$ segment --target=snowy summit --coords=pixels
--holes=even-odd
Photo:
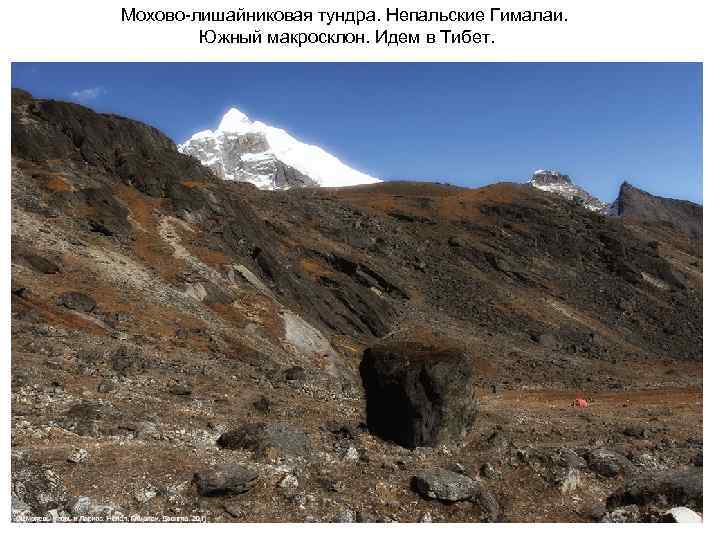
[[[234,107],[226,112],[216,130],[206,130],[196,133],[186,142],[178,146],[179,151],[195,157],[225,180],[250,182],[262,189],[285,189],[297,186],[337,187],[381,182],[380,180],[353,169],[319,147],[302,143],[283,130],[252,119]]]

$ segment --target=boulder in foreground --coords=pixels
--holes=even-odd
[[[427,499],[434,499],[449,503],[468,500],[474,502],[482,508],[490,521],[495,521],[499,513],[499,506],[494,496],[487,488],[483,482],[468,477],[448,470],[440,469],[436,469],[420,472],[412,478],[412,489]]]

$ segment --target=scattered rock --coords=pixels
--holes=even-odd
[[[466,244],[465,243],[462,238],[461,238],[457,236],[452,236],[448,238],[448,245],[452,247],[462,247]]]
[[[289,497],[296,493],[299,486],[298,478],[295,475],[289,474],[284,476],[282,480],[278,483],[278,486],[283,493],[285,495]]]
[[[355,517],[355,513],[349,509],[344,509],[335,515],[332,520],[333,523],[355,523],[356,521]]]
[[[650,470],[659,469],[660,465],[656,457],[649,453],[642,453],[633,457],[633,463],[639,467],[643,469]]]
[[[544,333],[531,336],[534,341],[541,346],[554,350],[558,348],[559,344],[557,339],[555,335],[548,333]]]
[[[283,376],[286,381],[302,381],[306,379],[307,375],[304,369],[300,366],[293,366],[283,371]]]
[[[580,473],[575,469],[571,468],[566,470],[563,476],[559,480],[559,485],[560,491],[564,494],[576,491],[581,485],[581,478]]]
[[[358,451],[355,447],[351,445],[347,449],[344,454],[343,459],[346,461],[356,461],[360,459],[360,455]]]
[[[418,523],[431,523],[433,522],[432,515],[430,512],[424,512],[420,517],[418,520]]]
[[[82,448],[75,448],[70,454],[67,458],[68,462],[78,464],[86,462],[88,460],[89,454],[87,450]]]
[[[603,476],[610,478],[634,472],[636,467],[625,457],[613,451],[605,449],[596,449],[588,453],[587,459],[588,467],[593,471]]]
[[[94,311],[97,305],[95,299],[84,293],[72,291],[63,293],[59,298],[57,304],[72,310],[90,313]]]
[[[595,522],[600,522],[604,516],[606,512],[606,508],[604,503],[596,503],[592,502],[582,510],[582,514],[586,516]]]
[[[278,423],[271,424],[263,423],[253,423],[244,425],[234,430],[227,432],[220,436],[217,443],[221,448],[230,449],[245,449],[253,451],[257,454],[262,454],[267,448],[274,448],[285,454],[293,456],[308,456],[310,449],[309,437],[301,430],[288,424]]]
[[[135,500],[140,504],[144,504],[148,502],[157,496],[157,491],[153,488],[145,488],[137,491],[134,496]]]
[[[484,483],[478,480],[474,480],[466,476],[442,469],[436,469],[419,473],[412,478],[411,486],[414,491],[427,498],[448,502],[455,502],[469,500],[479,505],[486,513],[490,521],[495,521],[499,514],[499,506],[494,496],[489,490]]]
[[[124,345],[120,345],[113,353],[111,357],[111,364],[113,370],[126,376],[132,369],[140,364],[141,359],[139,351]]]
[[[480,474],[484,477],[490,480],[494,480],[499,479],[500,475],[496,468],[488,462],[482,464],[480,470]]]
[[[20,254],[18,258],[34,271],[45,274],[55,274],[60,272],[60,269],[58,265],[52,261],[35,253],[25,252]]]
[[[242,494],[250,490],[254,484],[258,477],[257,473],[243,466],[234,464],[222,465],[195,473],[193,480],[197,487],[199,495],[210,497]]]
[[[108,427],[110,422],[121,417],[121,413],[117,409],[110,405],[99,401],[85,401],[76,404],[69,408],[63,415],[61,422],[64,427],[69,430],[74,432],[78,435],[96,437],[100,435],[102,430]]]
[[[270,412],[272,404],[270,400],[266,396],[261,396],[260,398],[252,403],[253,407],[259,412],[264,414],[268,414]]]
[[[174,395],[183,396],[187,396],[192,394],[192,386],[187,383],[179,382],[181,383],[175,383],[168,386],[168,392]]]
[[[23,501],[15,494],[13,489],[11,496],[11,522],[22,522],[28,519],[32,514],[32,509],[29,504],[28,504]]]
[[[629,437],[641,439],[647,438],[648,435],[646,427],[634,425],[632,426],[628,426],[623,429],[623,434]]]
[[[62,478],[51,469],[41,466],[34,462],[29,462],[25,456],[11,456],[11,476],[12,490],[16,497],[16,505],[19,512],[24,508],[29,507],[34,516],[42,515],[50,509],[63,507],[71,497]]]
[[[243,506],[234,502],[229,501],[224,503],[223,507],[226,512],[231,516],[237,519],[243,518],[245,514]]]
[[[608,498],[608,508],[615,508],[635,504],[639,505],[654,504],[662,506],[687,506],[702,512],[703,500],[703,488],[702,469],[693,467],[686,470],[672,470],[646,473],[635,477],[626,481],[624,486]]]
[[[100,504],[93,499],[87,496],[79,496],[70,501],[68,505],[67,510],[70,514],[76,517],[100,517],[110,521],[113,518],[119,518],[124,516],[124,513],[119,509],[111,505]]]
[[[606,523],[636,523],[640,522],[640,508],[636,505],[630,505],[616,509],[606,513],[601,519],[601,522]]]
[[[110,379],[103,379],[98,385],[97,389],[98,393],[109,393],[115,390],[116,386],[114,381]]]
[[[354,439],[357,434],[357,429],[350,424],[346,422],[339,422],[335,420],[332,420],[326,423],[325,428],[327,431],[340,438],[347,439]]]
[[[474,497],[482,486],[478,482],[473,480],[466,476],[447,470],[438,469],[436,470],[423,472],[413,477],[412,482],[413,489],[420,494],[428,498],[451,502],[455,502],[470,499]]]
[[[461,442],[474,420],[475,412],[472,389],[472,361],[460,345],[444,340],[418,336],[414,339],[383,342],[365,350],[360,368],[367,399],[367,422],[370,430],[383,438],[411,448]]]

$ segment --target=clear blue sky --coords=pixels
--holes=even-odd
[[[446,181],[467,186],[481,186],[501,179],[525,181],[536,168],[560,169],[602,199],[613,200],[622,179],[653,193],[701,202],[702,196],[701,124],[702,120],[701,64],[557,63],[185,63],[15,63],[12,68],[12,83],[41,97],[78,101],[101,112],[113,112],[153,124],[179,143],[201,129],[215,128],[225,110],[234,105],[251,117],[285,129],[303,141],[320,145],[352,166],[383,179],[417,179]]]

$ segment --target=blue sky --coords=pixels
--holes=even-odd
[[[12,83],[40,97],[77,101],[102,112],[112,112],[153,124],[179,143],[199,130],[216,127],[225,110],[234,105],[253,119],[283,128],[304,142],[318,144],[358,170],[386,179],[414,179],[443,181],[474,187],[500,180],[526,180],[536,168],[558,169],[604,200],[613,200],[623,179],[658,195],[702,201],[702,69],[700,64],[570,63],[44,63],[15,63],[12,67]]]

